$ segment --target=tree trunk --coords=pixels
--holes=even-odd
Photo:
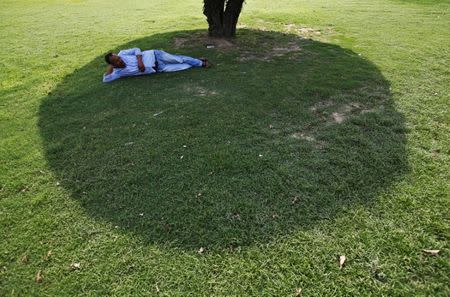
[[[207,17],[207,21],[209,26],[208,30],[210,37],[234,37],[236,33],[236,28],[239,16],[243,6],[244,0],[204,0],[204,5],[203,14]]]
[[[229,0],[228,2],[227,0],[226,8],[224,13],[223,28],[223,33],[224,37],[234,37],[236,33],[236,28],[239,16],[241,12],[244,0]]]
[[[210,36],[215,37],[221,37],[223,34],[223,19],[224,13],[223,9],[225,4],[225,0],[204,0],[204,7],[203,14],[207,17],[207,21],[209,26],[208,31]]]

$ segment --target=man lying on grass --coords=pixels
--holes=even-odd
[[[187,69],[193,67],[201,67],[208,68],[210,65],[206,58],[201,58],[197,59],[185,56],[170,54],[161,50],[150,50],[142,51],[138,48],[132,48],[134,49],[122,50],[118,54],[108,53],[105,57],[106,64],[109,64],[106,72],[103,77],[103,82],[110,82],[119,78],[129,76],[135,76],[160,72],[173,72]]]

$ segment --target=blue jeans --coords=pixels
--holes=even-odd
[[[164,51],[160,50],[154,50],[155,57],[158,63],[158,72],[173,72],[187,69],[193,67],[202,67],[203,62],[201,60],[186,56],[170,54]]]

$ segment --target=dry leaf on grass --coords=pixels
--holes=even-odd
[[[44,257],[44,260],[47,261],[49,260],[52,255],[52,251],[50,249]]]
[[[346,260],[346,256],[345,255],[341,255],[340,257],[339,255],[339,269],[342,269],[344,265]]]
[[[424,249],[422,251],[427,254],[433,256],[437,256],[439,254],[440,250]]]
[[[42,272],[43,271],[39,270],[36,275],[35,279],[36,283],[42,283],[43,279]]]
[[[302,290],[301,288],[297,288],[294,296],[297,297],[301,296]]]
[[[74,270],[79,270],[81,268],[81,264],[79,263],[72,263],[70,266],[71,269]]]
[[[24,255],[23,257],[22,255],[21,262],[25,264],[26,263],[27,263],[29,259],[27,255]]]

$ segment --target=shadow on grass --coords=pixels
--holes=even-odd
[[[406,170],[404,127],[403,117],[394,108],[387,81],[373,64],[347,49],[282,33],[242,30],[234,48],[207,50],[198,39],[188,37],[199,32],[176,32],[151,36],[119,47],[163,48],[169,51],[194,56],[206,55],[217,65],[210,70],[196,69],[181,72],[118,80],[110,84],[103,84],[100,77],[105,65],[101,56],[65,78],[41,104],[39,124],[46,151],[46,158],[64,186],[92,217],[108,221],[113,225],[141,236],[147,243],[162,243],[188,249],[204,246],[213,249],[232,248],[266,242],[298,230],[314,227],[319,221],[332,219],[345,209],[361,206],[369,207],[375,203],[378,195]],[[174,40],[184,40],[185,48],[174,48]]]

